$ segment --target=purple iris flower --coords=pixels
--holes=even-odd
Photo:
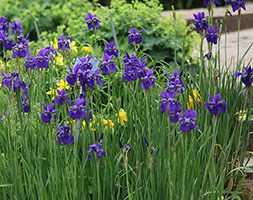
[[[15,71],[13,71],[7,74],[4,73],[4,70],[2,70],[2,87],[6,86],[9,90],[10,91],[16,92],[20,87],[20,84],[22,81],[19,76],[19,74]]]
[[[27,57],[27,58],[25,62],[26,71],[28,71],[28,69],[35,70],[36,70],[36,58],[34,56],[31,56]]]
[[[208,23],[205,17],[205,16],[204,12],[198,12],[197,14],[193,14],[195,19],[194,24],[197,31],[200,32],[204,30],[207,30],[208,28]]]
[[[52,60],[57,54],[56,50],[51,46],[49,46],[42,49],[39,51],[39,55],[35,58],[36,65],[38,69],[40,68],[44,68],[48,69],[49,68],[49,64],[50,60]]]
[[[215,116],[220,112],[225,113],[227,108],[227,104],[225,104],[224,100],[221,99],[221,96],[220,93],[216,94],[213,98],[211,95],[209,95],[210,101],[205,103],[204,105],[206,109],[207,108],[211,114]]]
[[[206,7],[211,3],[209,2],[213,1],[213,3],[217,4],[215,5],[220,5],[219,0],[208,0],[204,0],[204,6]]]
[[[169,108],[169,116],[170,122],[174,123],[178,122],[180,113],[184,110],[183,109],[179,102],[177,101],[170,103]]]
[[[197,112],[194,110],[188,110],[184,111],[183,115],[181,114],[179,114],[180,130],[183,132],[188,132],[194,129],[199,130],[199,128],[200,127],[196,126],[196,122]]]
[[[175,95],[171,94],[173,93],[169,93],[166,91],[162,91],[164,92],[161,92],[162,99],[160,101],[160,112],[162,113],[168,110],[170,105],[170,104],[174,104],[176,102]]]
[[[78,72],[78,68],[77,67],[75,71],[75,67],[73,70],[70,66],[68,66],[70,71],[68,75],[66,76],[66,80],[68,83],[68,84],[73,86],[73,84],[74,86],[76,82],[78,77],[77,70]]]
[[[104,134],[102,133],[98,142],[98,143],[93,144],[89,146],[89,150],[87,152],[88,156],[88,160],[91,160],[91,153],[94,152],[96,153],[97,158],[101,158],[106,156],[106,152],[102,149],[102,143]]]
[[[217,44],[217,40],[219,36],[218,33],[219,35],[219,28],[216,29],[212,26],[210,26],[207,30],[206,36],[206,40],[211,43],[216,44]]]
[[[117,72],[118,71],[115,65],[114,59],[113,61],[111,58],[113,56],[107,55],[109,54],[104,53],[104,57],[103,60],[100,65],[101,71],[106,75],[107,75],[113,72]]]
[[[241,8],[245,10],[246,10],[245,4],[244,0],[224,0],[226,3],[230,3],[232,6],[233,12],[234,12],[240,9]]]
[[[70,128],[68,127],[70,126],[64,125],[59,125],[58,128],[59,126],[58,132],[57,130],[56,134],[58,138],[58,144],[65,144],[63,145],[70,144],[74,144],[74,137]]]
[[[13,47],[12,49],[13,55],[12,53],[12,58],[17,58],[15,57],[23,58],[30,55],[30,52],[28,47],[29,41],[25,39],[21,34],[19,40]]]
[[[128,53],[127,52],[124,56],[123,60],[124,64],[124,71],[122,76],[122,80],[123,82],[128,81],[134,81],[146,75],[146,62],[144,61],[145,57],[143,57],[140,61],[138,58],[135,54],[132,54],[130,57]]]
[[[28,102],[28,98],[26,97],[21,99],[23,100],[22,101],[23,111],[26,113],[30,112],[30,106]]]
[[[141,84],[142,88],[147,89],[152,86],[153,87],[155,86],[155,82],[156,78],[157,77],[153,76],[153,70],[151,67],[149,70],[148,69],[144,75],[142,75],[141,80]]]
[[[106,50],[105,48],[104,53],[108,54],[109,56],[113,56],[118,57],[118,49],[114,46],[114,42],[113,41],[109,43],[106,42],[105,44],[106,46]]]
[[[173,75],[167,74],[166,74],[169,79],[169,81],[164,84],[167,86],[166,91],[172,95],[170,96],[174,96],[178,93],[183,93],[184,84],[183,83],[180,77],[180,74],[178,70],[174,70]]]
[[[42,122],[46,123],[50,123],[51,121],[52,116],[50,116],[56,112],[56,110],[54,108],[54,103],[51,103],[47,108],[45,104],[42,104],[42,106],[44,110],[43,114],[42,112],[41,114],[41,118]]]
[[[10,23],[10,28],[12,29],[12,33],[15,34],[19,34],[17,35],[22,34],[22,24],[20,20],[16,20],[16,21]]]
[[[253,81],[253,68],[252,70],[251,66],[247,67],[244,67],[244,70],[246,71],[242,72],[236,72],[235,75],[237,77],[241,76],[241,79],[243,83],[244,83],[246,87],[250,87],[252,85]]]
[[[14,45],[14,41],[11,39],[8,38],[3,41],[3,45],[6,50],[12,50],[12,49]]]
[[[7,19],[7,17],[1,17],[0,20],[0,31],[2,31],[8,34],[9,30],[8,31],[9,27],[9,23]]]
[[[86,104],[85,99],[83,94],[82,93],[78,99],[77,97],[75,104],[69,107],[71,108],[69,110],[68,113],[71,119],[82,119],[80,118],[86,119]],[[92,113],[93,112],[89,111],[89,116],[88,116],[90,120],[92,117]]]
[[[128,31],[130,32],[128,36],[128,44],[133,43],[134,43],[138,44],[142,42],[142,37],[141,32],[143,31],[136,32],[138,31],[134,28],[132,28]]]
[[[66,36],[66,37],[63,35],[61,35],[58,39],[58,50],[65,50],[63,51],[68,50],[70,49],[70,45],[69,42],[71,39],[71,37],[70,36]]]
[[[65,103],[66,102],[70,103],[70,101],[68,97],[68,94],[67,94],[65,89],[61,89],[63,90],[57,90],[57,94],[55,98],[55,103],[59,105],[61,105]]]
[[[88,12],[87,16],[84,18],[89,30],[95,30],[100,28],[100,21],[95,13],[93,16],[92,13]]]

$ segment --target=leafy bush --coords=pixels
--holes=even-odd
[[[179,63],[192,62],[192,53],[194,45],[192,41],[198,42],[198,37],[196,32],[192,31],[191,27],[186,25],[186,21],[179,18],[167,17],[162,17],[161,13],[163,9],[158,0],[140,2],[136,1],[129,3],[125,0],[112,0],[110,8],[106,7],[99,7],[94,10],[102,22],[101,28],[97,33],[97,38],[101,44],[100,48],[103,48],[103,40],[109,41],[113,40],[113,34],[111,30],[111,26],[110,13],[112,13],[112,17],[120,45],[122,51],[126,51],[128,47],[126,44],[126,36],[130,28],[134,27],[138,30],[144,30],[143,35],[145,40],[141,48],[147,53],[152,55],[157,60],[164,59],[168,62],[173,60]],[[3,7],[0,11],[0,16],[8,16],[10,20],[17,19],[22,19],[24,29],[29,35],[29,40],[37,40],[37,36],[32,15],[37,19],[38,28],[44,39],[54,40],[53,39],[60,36],[63,32],[84,43],[93,43],[94,36],[91,30],[87,32],[87,28],[84,19],[88,11],[92,11],[94,8],[93,4],[87,1],[75,0],[64,2],[56,0],[51,0],[45,1],[41,0],[32,2],[26,0],[22,1],[10,1],[4,0]]]

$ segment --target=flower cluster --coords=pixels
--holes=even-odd
[[[63,145],[70,144],[74,144],[74,137],[70,128],[65,124],[63,125],[58,125],[58,132],[57,130],[56,134],[58,138],[58,144],[65,144]]]
[[[28,113],[30,110],[30,106],[28,102],[28,92],[29,86],[20,78],[19,73],[18,73],[15,71],[13,71],[7,74],[6,75],[2,69],[2,84],[1,82],[2,87],[6,86],[10,92],[16,92],[20,90],[21,88],[22,92],[22,96],[21,96],[23,108],[23,112],[24,112]]]
[[[240,9],[242,8],[242,9],[246,10],[245,4],[244,0],[223,0],[227,3],[230,3],[232,7],[233,12],[235,12]]]
[[[204,12],[200,12],[196,14],[192,14],[194,15],[194,24],[197,31],[201,33],[205,34],[205,36],[206,40],[210,43],[217,44],[217,42],[219,35],[219,28],[216,29],[214,26],[210,26],[209,28],[207,20],[205,17],[205,16]]]
[[[0,44],[2,44],[5,50],[12,50],[12,58],[17,58],[15,57],[23,58],[29,55],[30,53],[28,47],[29,41],[23,36],[22,32],[22,23],[18,20],[12,22],[8,22],[7,18],[3,17],[1,18],[0,19]],[[11,34],[11,33],[15,35],[14,36],[12,35]]]
[[[66,79],[69,84],[69,85],[73,86],[77,82],[77,78],[79,81],[84,91],[87,85],[90,89],[93,89],[96,83],[101,86],[103,85],[103,83],[100,77],[100,72],[92,62],[92,56],[89,56],[87,57],[78,58],[76,63],[73,69],[70,66],[69,68],[70,72],[67,76]]]
[[[25,60],[26,72],[29,69],[34,70],[42,68],[44,68],[48,69],[49,67],[49,62],[53,59],[54,59],[57,54],[56,50],[51,46],[47,46],[39,51],[37,56],[36,57],[32,56],[27,57],[26,62]]]
[[[141,79],[141,84],[142,88],[147,89],[152,86],[153,87],[155,86],[155,82],[156,78],[157,77],[153,76],[153,68],[147,69],[146,62],[144,61],[145,57],[143,57],[140,61],[138,58],[135,54],[132,54],[130,57],[128,53],[127,52],[124,56],[123,60],[124,62],[124,71],[122,76],[122,80],[123,82],[128,81],[130,82],[139,79]]]

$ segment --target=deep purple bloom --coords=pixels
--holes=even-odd
[[[174,96],[178,93],[183,93],[184,84],[183,83],[180,77],[180,74],[178,70],[174,70],[173,75],[167,74],[166,74],[169,79],[169,81],[164,84],[167,86],[166,91],[172,95],[170,96]]]
[[[48,56],[36,56],[35,60],[37,68],[39,69],[42,68],[48,69],[49,67],[49,62],[50,60]]]
[[[9,90],[9,91],[13,91],[15,92],[20,88],[20,84],[22,81],[19,76],[19,74],[15,71],[13,71],[7,74],[4,73],[4,70],[2,70],[2,87],[6,86]]]
[[[146,62],[144,61],[145,57],[143,57],[140,61],[138,58],[135,54],[132,54],[130,57],[128,53],[127,52],[124,56],[123,60],[124,64],[124,71],[122,76],[122,80],[123,82],[128,81],[134,81],[146,75]]]
[[[23,58],[30,55],[30,52],[28,47],[29,41],[25,39],[22,35],[20,35],[19,40],[13,47],[12,49],[13,55],[12,53],[12,58],[17,58],[15,57]]]
[[[59,105],[61,105],[66,102],[70,103],[70,101],[68,97],[68,94],[67,94],[65,89],[61,89],[63,90],[57,90],[57,94],[55,98],[55,103]]]
[[[51,103],[47,108],[45,104],[42,104],[42,106],[44,110],[44,111],[41,115],[41,120],[45,123],[49,123],[51,122],[51,118],[52,118],[51,114],[55,113],[56,111],[54,108],[54,103]]]
[[[208,23],[205,17],[205,16],[204,12],[198,12],[197,14],[193,14],[195,19],[194,24],[196,28],[197,31],[200,32],[204,30],[207,30],[208,28]]]
[[[71,119],[82,119],[80,118],[86,119],[86,105],[84,95],[81,94],[79,98],[77,98],[75,104],[69,107],[71,108],[69,110],[68,113]],[[92,114],[90,110],[89,112],[89,116],[88,116],[90,120],[92,118]]]
[[[244,0],[224,0],[226,3],[230,3],[232,6],[233,12],[234,12],[240,9],[241,8],[245,10],[246,10],[245,4]]]
[[[71,38],[70,36],[66,36],[66,37],[63,35],[61,35],[58,39],[58,50],[62,50],[66,51],[64,50],[69,50],[70,48],[70,44]]]
[[[128,36],[128,44],[133,43],[134,43],[138,44],[142,42],[142,37],[141,32],[143,31],[136,32],[138,31],[134,28],[132,28],[131,27],[130,32]]]
[[[23,100],[22,101],[23,111],[26,113],[30,112],[30,106],[28,102],[28,98],[26,97],[21,99]]]
[[[78,77],[81,87],[82,85],[83,90],[85,90],[87,86],[92,89],[94,88],[95,84],[96,83],[101,86],[103,85],[103,83],[100,77],[101,77],[100,71],[97,68],[98,63],[96,60],[92,59],[92,56],[87,56],[89,57],[78,58],[78,62],[75,65],[73,71],[70,67],[70,73],[67,77],[67,81],[71,84],[69,85],[74,85]],[[96,62],[97,64],[93,64]]]
[[[106,50],[105,48],[104,53],[108,54],[109,56],[113,56],[118,57],[118,49],[114,46],[114,42],[113,41],[109,43],[106,42],[105,44],[106,46]]]
[[[150,69],[146,71],[146,73],[142,75],[141,80],[141,84],[142,88],[147,89],[152,86],[153,87],[155,86],[155,82],[156,78],[157,77],[153,76],[153,70],[151,67]]]
[[[7,19],[7,17],[1,17],[0,20],[0,31],[2,31],[8,34],[9,30],[8,31],[9,27],[9,23]]]
[[[3,41],[3,45],[6,50],[12,50],[12,49],[14,45],[14,41],[13,40],[8,38],[9,39],[7,39]]]
[[[219,0],[204,0],[204,6],[207,7],[210,3],[210,1],[214,1],[212,2],[216,4],[216,5],[220,5]]]
[[[243,83],[244,83],[246,87],[250,87],[252,85],[253,81],[253,68],[252,70],[251,66],[247,67],[244,67],[244,70],[246,71],[242,72],[236,72],[235,75],[237,77],[241,76],[241,79]]]
[[[12,30],[13,35],[14,34],[22,34],[22,24],[20,20],[16,20],[16,21],[10,23],[10,26]]]
[[[211,95],[209,95],[210,101],[205,103],[204,105],[206,109],[207,108],[212,115],[216,116],[219,112],[219,111],[223,113],[225,113],[225,112],[227,108],[227,104],[225,104],[224,99],[223,101],[220,97],[220,93],[216,94],[213,98]]]
[[[96,153],[97,158],[101,158],[106,156],[106,152],[102,149],[102,142],[104,134],[102,133],[98,142],[98,143],[93,144],[89,146],[89,150],[87,152],[88,156],[88,160],[91,160],[91,153],[94,152]]]
[[[74,144],[74,137],[70,128],[68,127],[70,126],[64,125],[59,125],[58,128],[59,126],[58,132],[57,130],[56,134],[58,138],[58,144],[62,144],[63,143],[64,145],[69,144]]]
[[[206,36],[206,40],[211,43],[216,44],[217,44],[217,40],[219,36],[218,33],[219,35],[219,28],[216,29],[212,26],[210,26],[207,30]]]
[[[166,92],[168,91],[164,91],[162,92],[161,93],[162,99],[160,101],[160,112],[162,113],[166,111],[168,111],[170,104],[174,104],[176,102],[175,95],[171,93]]]
[[[169,116],[170,122],[174,123],[178,122],[180,113],[181,111],[182,113],[183,109],[179,102],[177,101],[173,102],[171,102],[169,106]]]
[[[66,76],[66,80],[68,83],[68,84],[73,86],[76,82],[78,77],[77,70],[77,68],[73,70],[69,65],[68,67],[70,71],[68,75]]]
[[[89,30],[93,29],[91,30],[99,29],[100,27],[100,21],[95,13],[93,16],[92,13],[88,12],[87,16],[85,17],[85,21],[87,25]]]
[[[28,71],[28,69],[35,70],[36,70],[36,58],[33,56],[29,56],[31,57],[27,57],[26,62],[25,60],[26,71]]]
[[[196,126],[196,122],[197,112],[194,110],[187,110],[182,114],[184,115],[180,114],[179,114],[180,130],[183,132],[188,132],[194,129],[199,130],[199,127]]]
[[[114,59],[113,61],[111,58],[113,56],[107,55],[109,54],[104,53],[104,57],[103,60],[100,65],[101,71],[106,75],[107,75],[113,72],[117,72],[118,71],[115,65]]]

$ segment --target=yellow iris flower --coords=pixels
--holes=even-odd
[[[57,90],[61,90],[64,89],[68,90],[70,87],[68,83],[62,79],[58,81],[56,81],[56,85],[58,86]]]
[[[194,102],[199,103],[199,104],[202,103],[202,97],[198,91],[199,90],[193,89],[192,91],[192,95],[189,95],[188,103],[187,104],[188,109],[194,109]]]
[[[52,100],[54,100],[54,99],[57,94],[56,90],[53,89],[53,88],[49,88],[51,89],[47,92],[45,93],[48,95],[52,96]]]
[[[118,121],[121,125],[121,126],[125,126],[124,125],[127,120],[127,115],[125,111],[123,111],[125,110],[121,108],[119,111],[118,115],[117,113]]]
[[[81,47],[83,48],[81,49],[83,53],[90,54],[92,52],[92,48],[88,46],[83,46],[85,47]]]

